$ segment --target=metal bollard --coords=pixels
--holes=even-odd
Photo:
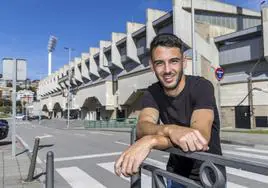
[[[31,159],[30,168],[29,166],[28,176],[26,180],[24,181],[29,182],[33,181],[34,173],[35,172],[36,160],[38,152],[39,145],[40,141],[40,138],[36,137],[38,138],[35,138],[35,142],[33,151]]]
[[[54,153],[52,151],[48,151],[50,152],[47,152],[47,157],[46,161],[47,159],[46,166],[46,188],[54,188]]]
[[[141,188],[141,168],[140,168],[138,173],[132,176],[131,175],[130,187],[133,188]],[[134,126],[131,130],[130,141],[131,145],[135,142],[136,138],[136,129]]]

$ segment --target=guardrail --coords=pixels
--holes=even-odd
[[[264,175],[268,175],[268,165],[264,163],[256,162],[249,161],[238,158],[216,155],[204,152],[192,152],[186,153],[178,148],[170,148],[163,151],[185,157],[198,160],[203,161],[200,170],[200,178],[203,185],[200,185],[194,181],[188,178],[167,171],[159,168],[155,166],[143,162],[138,173],[131,177],[131,181],[130,186],[132,188],[141,188],[141,169],[144,169],[152,173],[152,188],[166,188],[166,183],[164,178],[172,180],[183,185],[187,187],[196,188],[203,188],[201,187],[210,188],[226,188],[225,182],[225,178],[221,171],[219,170],[218,166],[222,166],[235,168],[243,170],[250,172]],[[136,130],[134,127],[131,132],[131,144],[134,143],[136,136]],[[211,175],[215,177],[214,181],[211,177]]]
[[[137,125],[137,119],[135,118],[126,118],[128,119],[122,118],[120,119],[103,120],[95,120],[97,121],[91,120],[85,120],[84,123],[84,127],[87,128],[131,128]]]

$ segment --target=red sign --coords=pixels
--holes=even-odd
[[[222,68],[217,68],[215,71],[215,75],[217,80],[219,81],[222,80],[222,79],[224,75],[224,69]]]

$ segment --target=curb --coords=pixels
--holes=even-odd
[[[28,144],[24,142],[22,138],[20,136],[16,135],[16,140],[18,140],[20,144],[24,147],[25,150],[28,150],[26,151],[29,158],[31,161],[32,155],[32,151]]]
[[[250,144],[241,142],[233,141],[229,140],[221,139],[221,143],[226,144],[237,145],[244,146],[253,147],[256,145],[254,144]]]

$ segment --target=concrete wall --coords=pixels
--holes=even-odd
[[[135,23],[131,22],[127,22],[127,43],[126,50],[127,54],[126,52],[127,57],[128,57],[132,60],[137,63],[141,63],[137,55],[137,48],[135,44],[135,42],[132,36],[132,32],[133,33],[138,30],[145,26],[144,24]]]
[[[114,105],[114,97],[112,93],[112,81],[105,81],[97,83],[91,85],[87,87],[81,88],[81,89],[77,91],[76,98],[76,102],[79,107],[82,107],[84,103],[85,100],[90,97],[96,97],[100,102],[102,106],[106,106],[109,108],[113,107]]]
[[[262,43],[262,39],[260,36],[259,38],[255,38],[247,40],[243,40],[243,41],[228,45],[224,46],[219,49],[220,51],[220,63],[221,65],[225,65],[235,63],[249,61],[256,60],[263,56]],[[243,56],[240,55],[243,54]]]
[[[153,83],[157,81],[156,77],[153,75],[155,74],[150,71],[145,72],[135,73],[137,74],[121,77],[119,77],[118,82],[118,89],[119,101],[119,105],[124,105],[125,103],[131,95],[131,94],[139,89],[144,89],[146,88]]]
[[[154,30],[153,24],[152,22],[156,20],[162,16],[166,14],[166,12],[158,10],[152,9],[147,9],[146,14],[147,21],[146,24],[146,46],[149,50],[150,46],[150,44],[152,40],[156,35],[155,28]]]

